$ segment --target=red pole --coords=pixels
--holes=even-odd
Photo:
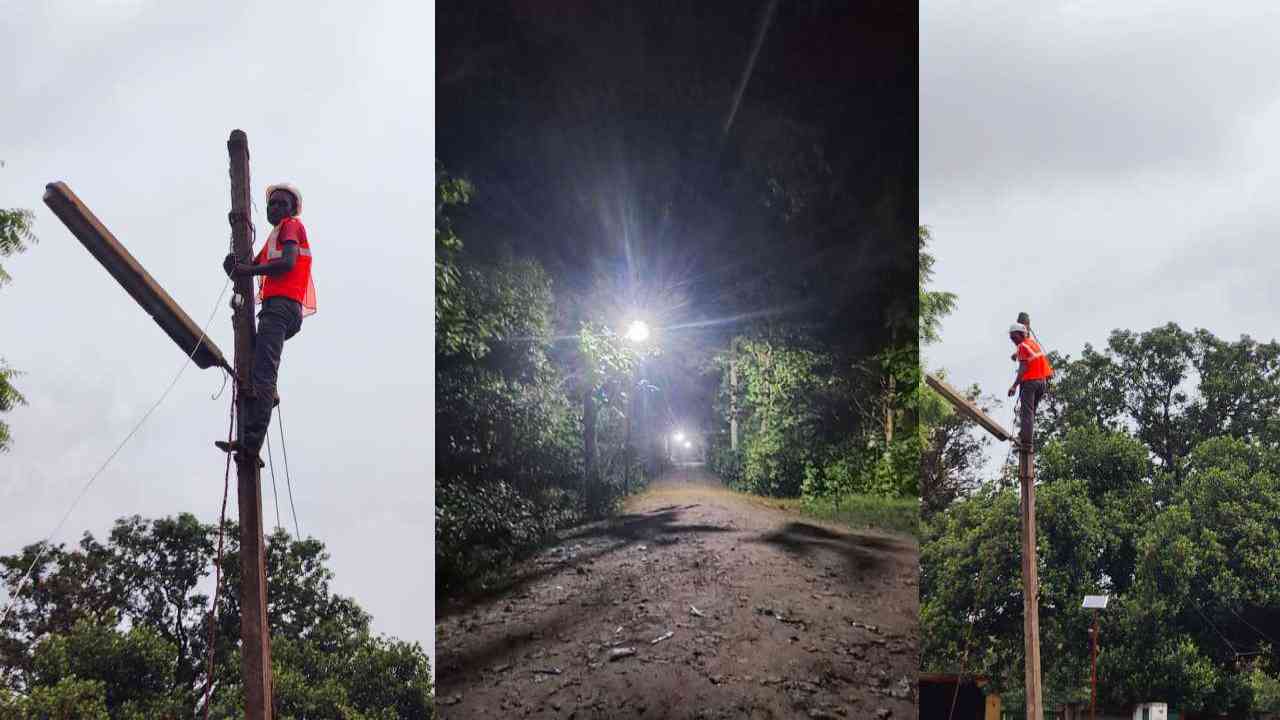
[[[1091,711],[1090,716],[1091,720],[1096,720],[1097,664],[1098,624],[1098,611],[1094,608],[1094,621],[1091,635],[1092,639],[1091,680]]]

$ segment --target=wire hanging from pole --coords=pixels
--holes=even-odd
[[[273,453],[271,447],[269,432],[265,436],[266,444],[268,455],[268,465],[272,483],[273,495],[276,518],[276,524],[275,526],[278,530],[281,526],[280,513],[276,479],[274,472],[273,457]]]
[[[224,474],[224,493],[222,499],[218,533],[217,559],[215,563],[215,591],[209,617],[209,648],[206,672],[207,676],[204,697],[204,719],[208,720],[214,670],[215,648],[218,602],[220,594],[221,569],[223,556],[224,533],[226,518],[226,509],[229,492],[229,473],[231,462],[231,453],[227,453]],[[228,435],[228,444],[234,439],[235,419],[235,411],[237,399],[235,383],[232,383],[232,393]]]
[[[287,488],[291,511],[295,525],[295,538],[301,541],[301,535],[295,508],[294,504],[289,467],[287,456],[287,446],[285,442],[285,432],[283,426],[283,418],[281,405],[277,405],[276,410],[278,421],[278,426],[282,448],[282,453],[285,469]]]

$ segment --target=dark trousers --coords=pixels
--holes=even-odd
[[[264,443],[275,401],[277,379],[284,341],[294,336],[301,329],[303,313],[302,305],[294,300],[282,297],[269,297],[263,303],[259,314],[251,377],[253,394],[246,403],[243,444],[247,451],[256,454]]]
[[[1047,381],[1043,379],[1023,381],[1020,386],[1020,424],[1019,441],[1025,447],[1031,447],[1033,436],[1033,429],[1035,413],[1041,400],[1047,391]]]

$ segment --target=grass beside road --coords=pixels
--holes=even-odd
[[[918,539],[920,531],[920,504],[916,498],[894,498],[870,495],[850,495],[837,498],[781,498],[743,494],[753,501],[775,507],[796,512],[827,522],[843,525],[852,529],[870,528],[910,535]]]
[[[904,533],[918,538],[920,531],[920,504],[917,498],[895,498],[866,495],[851,495],[839,498],[801,499],[796,501],[801,512],[822,520],[843,524],[852,528],[869,527]]]

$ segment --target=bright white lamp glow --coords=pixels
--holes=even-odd
[[[683,442],[684,440],[684,434],[680,431],[676,431],[673,435],[673,439],[678,443]]]
[[[630,324],[626,333],[626,338],[631,341],[637,343],[641,343],[647,340],[650,335],[650,330],[647,324],[641,320],[635,320]]]
[[[691,448],[693,444],[689,441],[685,441],[684,446],[687,449]]]

